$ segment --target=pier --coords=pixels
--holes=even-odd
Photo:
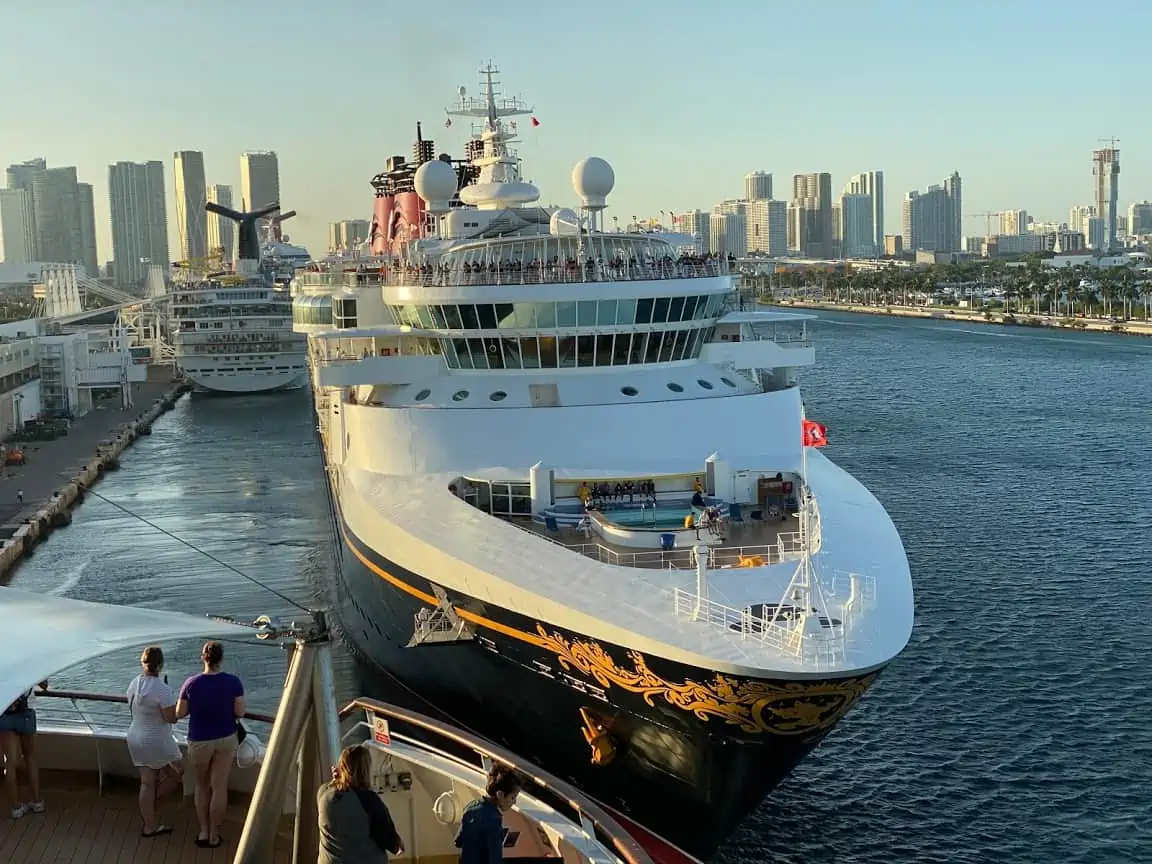
[[[153,366],[147,381],[131,385],[132,406],[125,408],[103,405],[72,421],[65,435],[54,440],[19,443],[25,455],[25,464],[3,466],[0,487],[0,583],[4,584],[14,566],[54,529],[71,523],[71,509],[83,500],[87,489],[107,471],[118,468],[120,455],[141,435],[148,435],[155,420],[173,407],[190,386],[174,377],[170,369]]]

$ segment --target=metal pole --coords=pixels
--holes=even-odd
[[[341,733],[330,642],[326,641],[316,645],[316,659],[314,664],[312,689],[312,701],[322,782],[327,779],[327,775],[338,760],[341,750]]]
[[[284,808],[284,796],[288,785],[289,773],[298,751],[311,708],[311,692],[316,646],[298,642],[272,730],[265,758],[251,801],[243,832],[232,864],[263,864],[273,857],[273,844]]]
[[[310,713],[306,720],[298,768],[298,780],[296,792],[296,804],[293,857],[293,862],[310,862],[317,858],[319,850],[319,834],[317,800],[317,791],[323,780],[318,756],[319,744],[315,713]]]

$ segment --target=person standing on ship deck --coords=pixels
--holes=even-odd
[[[151,645],[141,655],[142,672],[130,683],[127,692],[131,720],[126,739],[130,755],[140,774],[139,808],[143,823],[141,836],[145,838],[171,833],[173,829],[169,825],[157,824],[157,804],[159,800],[179,787],[182,780],[182,753],[172,734],[172,726],[176,721],[176,697],[166,681],[159,678],[165,662],[161,647]]]
[[[459,864],[501,864],[504,858],[504,838],[503,813],[512,809],[522,788],[522,780],[512,768],[498,764],[489,773],[485,796],[471,802],[464,811],[455,844],[461,851]]]
[[[32,706],[33,692],[30,688],[8,706],[0,717],[0,751],[5,761],[4,784],[10,799],[12,819],[19,819],[28,813],[44,813],[44,805],[41,797],[39,769],[35,746],[36,728],[36,712]],[[32,794],[32,800],[23,804],[19,800],[17,765],[22,755]],[[41,690],[47,690],[48,683],[46,679],[38,684]]]
[[[356,745],[343,750],[332,773],[332,780],[319,788],[317,795],[320,840],[317,864],[386,864],[389,854],[403,855],[404,847],[388,808],[371,787],[371,754],[364,745]]]
[[[181,688],[176,711],[177,719],[189,716],[188,751],[195,774],[195,805],[200,827],[195,843],[202,848],[216,848],[223,842],[219,832],[227,807],[228,779],[238,745],[239,719],[245,714],[245,701],[243,685],[238,677],[220,671],[224,647],[216,641],[205,643],[201,656],[205,671],[187,679]]]

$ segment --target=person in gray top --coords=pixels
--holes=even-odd
[[[317,796],[319,819],[320,847],[317,864],[387,864],[388,853],[399,855],[404,852],[403,846],[387,807],[371,787],[371,755],[364,745],[345,748],[333,772],[333,780],[320,787]]]

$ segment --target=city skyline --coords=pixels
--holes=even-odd
[[[409,153],[418,120],[440,149],[462,154],[467,128],[443,129],[444,109],[462,84],[475,92],[478,67],[491,56],[507,89],[534,104],[541,126],[525,130],[520,155],[545,204],[572,205],[571,167],[584,156],[599,155],[611,162],[618,176],[610,211],[618,216],[689,210],[740,195],[743,174],[761,168],[783,178],[806,172],[828,172],[838,193],[849,176],[874,168],[885,172],[887,222],[898,217],[904,194],[957,170],[965,177],[965,208],[970,214],[1023,208],[1040,220],[1065,219],[1070,206],[1095,202],[1090,152],[1115,135],[1124,154],[1120,209],[1152,195],[1151,121],[1124,106],[1123,97],[1070,71],[1067,63],[1095,40],[1118,56],[1138,56],[1152,10],[1123,1],[1106,16],[1059,16],[1043,3],[994,4],[973,0],[958,19],[946,9],[889,2],[838,5],[836,12],[745,3],[702,17],[694,4],[663,3],[657,29],[648,9],[588,0],[583,13],[615,22],[595,34],[600,63],[586,63],[587,44],[573,38],[562,9],[537,8],[532,15],[500,15],[456,1],[439,9],[456,23],[447,35],[418,7],[376,9],[340,0],[316,8],[279,6],[274,16],[259,8],[209,3],[197,8],[149,7],[112,1],[59,15],[38,6],[20,11],[26,32],[50,32],[63,62],[43,65],[37,40],[13,40],[0,59],[0,69],[22,84],[6,95],[5,112],[38,122],[7,124],[0,155],[3,165],[43,156],[53,165],[77,165],[81,179],[94,185],[101,262],[109,257],[106,171],[116,161],[168,160],[180,149],[204,151],[207,182],[240,188],[239,154],[259,147],[279,152],[283,204],[299,212],[289,232],[312,249],[324,249],[329,222],[370,217],[372,179],[392,153]],[[159,33],[179,32],[187,43],[215,44],[223,33],[257,33],[284,54],[340,63],[342,80],[359,82],[353,91],[337,91],[312,63],[280,64],[265,77],[239,84],[232,64],[204,64],[189,87],[187,63]],[[1023,99],[1008,93],[1001,71],[977,63],[929,65],[909,76],[907,52],[940,46],[945,34],[972,57],[1004,55],[1034,76]],[[421,67],[420,77],[401,88],[380,75],[380,31],[403,35],[387,42],[389,68]],[[693,56],[721,77],[675,75],[674,56]],[[741,48],[743,35],[754,31],[772,48],[769,69],[761,51]],[[806,68],[802,105],[787,87],[790,68]],[[79,66],[94,44],[117,62]],[[636,33],[654,36],[638,50]],[[973,217],[964,233],[984,230]],[[609,98],[625,83],[628,98]]]

